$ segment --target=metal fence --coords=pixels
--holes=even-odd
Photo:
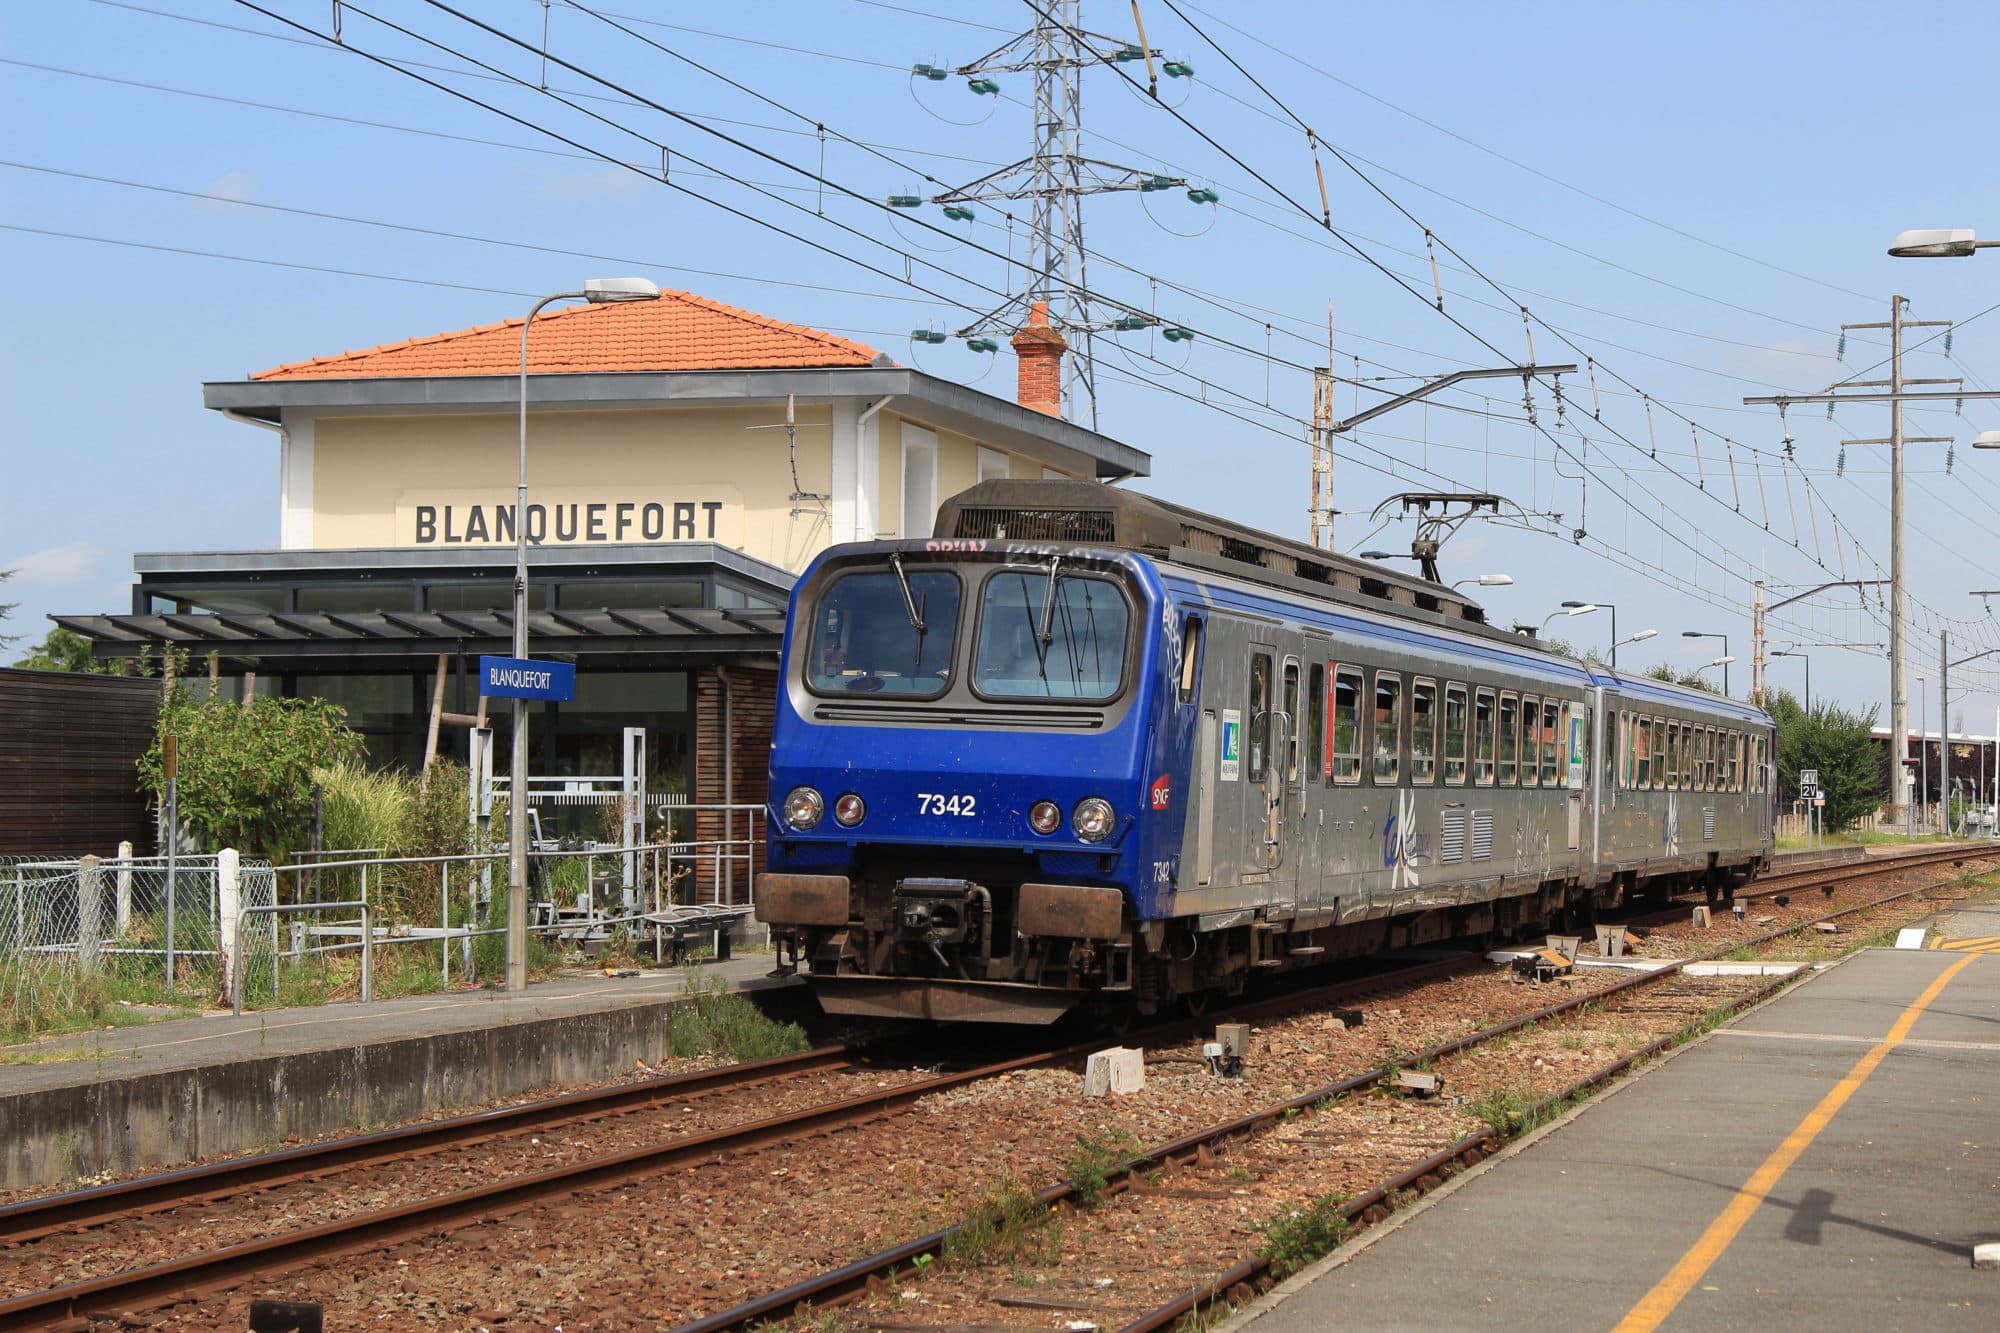
[[[114,1003],[292,1006],[368,996],[434,992],[471,981],[495,981],[504,973],[508,855],[503,849],[446,857],[392,857],[371,853],[322,852],[281,868],[231,852],[174,858],[0,857],[0,1006],[0,1029],[38,1032],[59,1014]],[[599,956],[630,961],[677,956],[703,935],[721,948],[721,931],[749,914],[749,871],[762,833],[761,806],[713,807],[732,821],[734,837],[614,846],[555,844],[530,849],[530,926],[537,961],[549,966]]]
[[[32,1032],[63,1011],[96,1010],[107,1004],[214,1003],[221,996],[224,922],[243,906],[274,903],[277,883],[268,862],[243,860],[228,851],[214,855],[164,858],[125,855],[72,857],[0,857],[0,996],[6,1027]]]

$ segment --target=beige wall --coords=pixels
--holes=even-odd
[[[794,490],[830,496],[832,448],[853,450],[852,438],[833,440],[833,409],[825,405],[798,406],[796,487],[781,410],[769,407],[535,412],[529,422],[529,505],[542,507],[541,528],[529,537],[550,543],[713,540],[785,569],[798,570],[830,541],[830,501],[792,501]],[[518,432],[513,414],[439,413],[401,416],[319,416],[310,424],[310,506],[305,544],[320,548],[511,544]],[[980,441],[884,411],[876,435],[880,487],[873,506],[879,537],[926,536],[930,532],[901,533],[904,424],[932,430],[936,437],[936,495],[941,501],[978,481]],[[1044,465],[1026,455],[1008,454],[1010,476],[1039,478]]]
[[[529,426],[529,505],[544,507],[542,541],[714,540],[776,565],[796,570],[828,542],[824,502],[802,502],[808,512],[793,516],[793,480],[781,410],[749,408],[534,413]],[[519,429],[513,415],[439,415],[398,417],[320,417],[314,422],[311,544],[321,548],[465,544],[511,543],[511,530],[495,528],[512,517]],[[798,491],[828,494],[831,409],[801,406],[797,413]]]

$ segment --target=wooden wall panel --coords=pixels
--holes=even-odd
[[[0,668],[0,854],[115,854],[119,841],[130,840],[141,853],[152,851],[154,825],[138,787],[136,763],[151,742],[162,695],[162,681],[151,679]]]
[[[778,676],[774,670],[710,666],[692,671],[695,695],[694,802],[698,805],[762,805],[767,801],[771,738]],[[713,858],[704,850],[698,856],[694,883],[699,901],[714,901],[719,896],[740,904],[749,901],[749,885],[741,862],[736,865],[733,884],[725,867],[719,894]],[[696,815],[696,841],[710,844],[725,837],[722,813],[705,811]],[[764,863],[763,826],[760,820],[750,825],[755,835],[751,874],[760,871]],[[740,840],[745,834],[745,814],[736,814],[730,836]],[[732,761],[725,769],[725,745]],[[724,706],[724,688],[729,692],[728,707]]]

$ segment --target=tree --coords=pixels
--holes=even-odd
[[[60,626],[54,626],[39,646],[15,665],[26,669],[98,674],[111,674],[110,666],[93,659],[89,640]]]
[[[277,859],[303,845],[311,813],[314,770],[360,753],[363,738],[344,722],[344,709],[324,699],[280,699],[256,696],[240,704],[205,694],[199,699],[185,682],[177,682],[162,706],[154,742],[138,763],[141,789],[164,802],[163,738],[177,736],[179,760],[177,800],[180,819],[207,844]]]
[[[1714,694],[1720,692],[1715,684],[1695,670],[1678,672],[1669,664],[1659,663],[1647,670],[1645,674],[1651,678]]]
[[[1838,832],[1880,806],[1887,794],[1878,747],[1871,734],[1876,715],[1873,706],[1863,715],[1823,701],[1808,713],[1788,691],[1776,691],[1765,705],[1778,724],[1777,759],[1780,793],[1797,794],[1799,769],[1816,768],[1827,801],[1823,811],[1826,827]]]

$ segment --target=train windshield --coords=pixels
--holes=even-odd
[[[949,683],[961,598],[960,579],[946,571],[849,573],[835,580],[816,605],[808,681],[816,691],[878,693],[931,698],[942,693]]]
[[[1069,574],[1051,579],[1049,571],[1002,570],[985,581],[974,670],[974,687],[988,697],[1107,700],[1118,693],[1124,672],[1129,614],[1126,598],[1109,579]]]

